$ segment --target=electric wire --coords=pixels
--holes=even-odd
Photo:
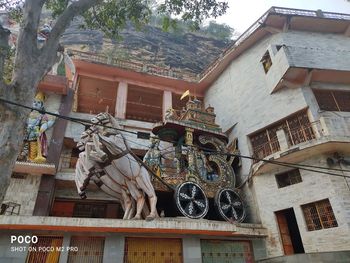
[[[332,168],[328,167],[315,166],[311,165],[290,163],[258,158],[237,154],[232,154],[223,152],[215,151],[209,148],[199,146],[198,148],[202,150],[207,154],[213,154],[231,156],[243,158],[248,159],[255,161],[262,161],[266,163],[269,163],[286,167],[297,168],[303,170],[316,172],[335,176],[348,177],[350,178],[350,176],[334,173],[327,172],[323,171],[315,170],[316,169],[336,171],[346,172],[350,172],[350,170]],[[93,125],[101,127],[106,128],[112,129],[120,132],[124,132],[139,136],[140,132],[129,131],[124,129],[114,127],[100,124],[95,124],[89,120],[78,118],[71,117],[44,110],[40,110],[32,107],[20,104],[15,102],[0,98],[0,101],[4,103],[32,110],[32,111],[36,111],[40,113],[49,115],[69,121],[71,121],[85,126],[88,125]],[[133,140],[127,139],[126,140],[135,144],[138,144],[144,147],[148,146],[138,143]],[[162,141],[175,144],[177,143],[177,141],[161,140]],[[314,167],[315,169],[309,169]],[[187,147],[188,145],[183,144]]]

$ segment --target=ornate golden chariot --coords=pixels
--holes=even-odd
[[[157,180],[153,178],[153,185],[158,192],[166,192],[173,188],[176,206],[180,213],[186,217],[195,219],[205,217],[212,203],[220,216],[225,220],[231,222],[242,222],[246,215],[243,203],[235,187],[235,170],[240,164],[239,152],[236,138],[229,145],[227,135],[223,133],[220,126],[215,123],[215,115],[213,107],[204,108],[203,103],[195,98],[186,102],[186,107],[180,113],[172,109],[168,110],[164,122],[156,123],[152,131],[157,136],[153,140],[150,148],[145,157],[144,161],[154,172],[158,176]],[[157,140],[167,141],[172,145],[161,151]]]

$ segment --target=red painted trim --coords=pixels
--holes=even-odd
[[[256,237],[262,237],[258,235],[253,235],[241,234],[236,232],[226,231],[205,230],[183,229],[172,229],[150,228],[129,228],[107,227],[93,227],[73,226],[41,225],[23,225],[1,224],[0,229],[13,230],[46,230],[57,231],[80,232],[93,232],[102,233],[100,232],[109,233],[140,233],[144,234],[146,233],[169,234],[190,234],[195,235],[218,236],[233,236]]]

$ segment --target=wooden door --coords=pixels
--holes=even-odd
[[[294,254],[294,250],[287,221],[286,214],[284,211],[277,211],[279,212],[275,212],[277,221],[279,227],[282,243],[285,255],[289,255]]]

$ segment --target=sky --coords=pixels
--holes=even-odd
[[[229,8],[224,16],[217,18],[215,22],[228,24],[230,26],[240,33],[242,33],[247,29],[261,16],[272,6],[314,10],[320,9],[324,11],[350,14],[350,2],[347,2],[347,0],[239,0],[225,0],[229,3]]]

